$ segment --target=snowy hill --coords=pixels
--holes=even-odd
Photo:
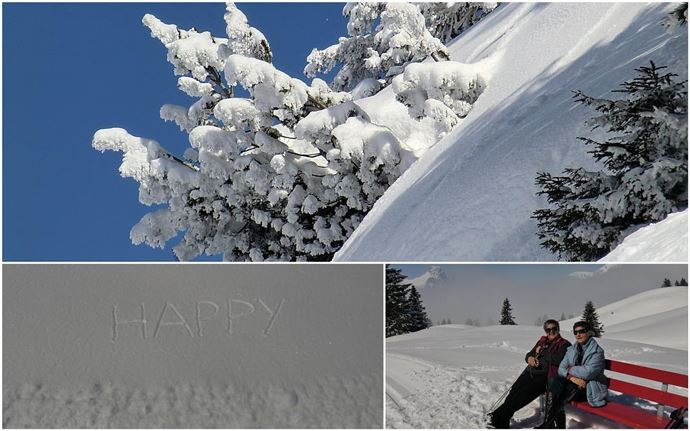
[[[477,328],[460,325],[447,325],[386,339],[386,427],[399,428],[485,428],[484,416],[525,367],[524,356],[543,333],[541,328],[533,326],[493,326]],[[687,289],[674,287],[647,291],[599,308],[599,314],[606,327],[604,337],[598,340],[607,353],[605,357],[687,374]],[[612,422],[587,417],[568,409],[568,428],[598,427],[615,428],[620,426]],[[532,427],[539,424],[541,419],[538,403],[534,402],[516,414],[513,426],[517,428]],[[564,337],[574,341],[568,330],[571,321],[561,322]],[[654,406],[639,401],[638,407],[654,409]],[[687,396],[687,389],[672,388],[673,391]],[[638,384],[649,385],[638,380]]]
[[[682,212],[671,214],[665,219],[661,221],[642,228],[625,238],[621,244],[599,261],[606,262],[684,262],[688,260],[688,209]]]
[[[436,261],[525,260],[555,260],[556,256],[539,247],[532,211],[545,205],[545,200],[536,196],[535,175],[539,171],[558,173],[568,166],[596,167],[576,137],[591,134],[584,122],[593,115],[593,111],[574,105],[571,90],[580,90],[595,97],[611,95],[610,91],[634,76],[634,69],[652,60],[659,65],[666,65],[682,79],[687,79],[687,25],[668,35],[661,24],[674,5],[660,3],[505,3],[450,45],[451,59],[465,63],[479,63],[486,72],[487,86],[466,118],[438,144],[430,148],[426,134],[414,133],[399,112],[403,106],[394,102],[390,88],[360,103],[375,123],[387,126],[421,158],[385,193],[336,256],[336,260]],[[687,224],[674,227],[676,236],[687,235]]]
[[[679,349],[687,349],[688,331],[687,319],[688,315],[688,287],[670,287],[650,290],[607,305],[597,309],[600,320],[604,327],[606,339],[624,340]],[[569,329],[578,318],[561,322],[562,329]]]

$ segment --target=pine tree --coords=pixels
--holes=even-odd
[[[412,4],[392,2],[388,3],[359,2],[347,3],[342,13],[350,19],[347,26],[348,37],[341,37],[337,43],[322,50],[314,49],[307,59],[308,63],[304,70],[305,75],[313,77],[320,73],[329,73],[332,69],[339,68],[330,86],[336,90],[352,90],[360,83],[366,83],[366,96],[373,94],[389,83],[391,78],[401,72],[408,63],[420,62],[429,57],[439,60],[449,60],[449,53],[443,43],[432,35],[425,25],[425,20],[418,7]]]
[[[386,265],[386,337],[397,335],[405,333],[410,324],[410,320],[407,314],[408,308],[408,294],[409,290],[412,285],[408,283],[404,283],[406,276],[402,274],[402,270]]]
[[[679,281],[679,286],[688,286],[688,283],[686,279],[685,278],[681,278],[680,283]]]
[[[599,317],[594,306],[593,305],[592,301],[587,301],[585,307],[582,317],[582,320],[588,323],[592,329],[594,333],[594,337],[600,337],[604,332],[604,326],[598,321]]]
[[[415,287],[411,286],[407,298],[407,302],[405,311],[407,323],[405,330],[405,332],[415,332],[429,327],[429,320],[422,302],[420,295]]]
[[[485,17],[497,7],[497,3],[461,2],[429,2],[427,3],[416,3],[425,19],[426,26],[434,37],[438,38],[441,42],[446,43],[458,36]]]
[[[667,287],[671,287],[672,286],[671,281],[667,278],[665,278],[661,286],[663,288]]]
[[[580,168],[567,168],[560,177],[544,172],[538,173],[536,184],[540,187],[539,195],[544,195],[551,207],[536,210],[533,215],[538,225],[538,235],[542,246],[557,254],[563,259],[578,261],[596,261],[605,255],[627,235],[641,226],[665,218],[669,213],[688,208],[687,180],[687,100],[686,81],[674,82],[675,74],[661,72],[666,67],[658,67],[651,61],[649,66],[640,67],[635,78],[624,83],[618,92],[626,94],[628,98],[619,100],[596,99],[578,91],[574,93],[576,102],[592,107],[601,114],[587,122],[594,129],[602,127],[613,137],[602,142],[586,137],[577,138],[593,148],[589,153],[606,168],[606,172],[590,172]]]
[[[508,299],[506,298],[503,303],[501,313],[501,317],[499,323],[501,325],[517,325],[512,314],[512,310],[511,305]]]
[[[130,231],[131,242],[161,248],[176,237],[180,240],[172,249],[178,260],[187,261],[202,255],[221,255],[226,261],[329,261],[389,186],[416,160],[415,154],[389,129],[371,122],[366,112],[353,102],[354,94],[332,91],[323,80],[316,78],[308,85],[271,65],[273,54],[265,37],[248,23],[245,15],[229,2],[225,15],[227,39],[194,29],[184,30],[148,14],[142,20],[167,51],[167,57],[178,77],[178,88],[195,100],[190,106],[164,105],[160,110],[161,119],[174,122],[187,133],[190,146],[180,158],[152,140],[137,137],[120,128],[98,130],[91,144],[98,151],[112,150],[123,153],[120,174],[139,182],[139,202],[158,208],[144,216]],[[420,121],[436,130],[438,140],[457,123],[456,105],[468,107],[463,90],[477,81],[476,76],[462,75],[443,66],[437,88],[429,96],[430,114]],[[389,50],[397,50],[391,38],[408,23],[419,30],[419,16],[410,24],[405,19],[413,6],[387,5],[381,42]],[[406,93],[423,84],[399,76]],[[422,61],[424,56],[410,55],[405,62]],[[242,90],[247,97],[235,96]]]
[[[560,317],[559,321],[563,321],[567,319],[566,318],[565,313],[562,313]]]

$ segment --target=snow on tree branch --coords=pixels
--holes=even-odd
[[[202,254],[222,254],[225,260],[329,260],[353,232],[381,195],[415,160],[415,156],[388,128],[372,123],[367,113],[354,102],[352,93],[333,91],[318,77],[309,85],[286,74],[270,64],[272,53],[262,34],[248,25],[246,18],[233,4],[228,4],[225,15],[228,39],[213,37],[210,33],[179,29],[148,14],[143,20],[153,36],[163,42],[178,79],[178,89],[196,100],[190,106],[164,105],[160,111],[161,119],[174,122],[188,134],[189,144],[184,160],[173,155],[154,141],[133,136],[122,129],[104,129],[94,134],[93,148],[123,152],[120,174],[139,182],[139,200],[146,205],[163,204],[167,206],[144,216],[129,232],[133,243],[161,247],[183,231],[182,239],[172,249],[179,260],[190,260]],[[398,86],[406,91],[423,93],[425,106],[418,119],[446,123],[444,132],[450,129],[466,111],[485,85],[470,66],[447,62],[425,65],[409,64]],[[378,37],[385,54],[403,64],[423,60],[429,53],[405,55],[406,46],[416,46],[414,36],[425,31],[415,6],[388,4],[383,11],[379,6],[356,6],[350,11],[366,22],[378,9],[384,26]],[[360,87],[357,97],[365,97],[376,86],[369,83]],[[249,98],[235,97],[238,85],[248,91]],[[431,38],[425,49],[442,49]],[[365,24],[351,27],[354,34],[365,30]]]

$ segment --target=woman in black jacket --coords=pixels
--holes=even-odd
[[[546,333],[524,357],[528,365],[512,386],[503,404],[489,414],[491,428],[509,429],[510,420],[516,411],[524,407],[546,391],[548,381],[557,375],[559,365],[571,343],[560,336],[559,324],[556,320],[550,319],[545,322],[543,326]]]

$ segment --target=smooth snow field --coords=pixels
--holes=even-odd
[[[528,325],[475,327],[463,325],[441,325],[414,333],[386,338],[386,427],[394,428],[486,428],[485,415],[510,386],[525,367],[524,357],[543,333],[542,328]],[[670,287],[647,291],[596,309],[605,330],[603,337],[597,340],[604,349],[608,358],[686,374],[688,366],[688,292],[686,287]],[[567,428],[622,428],[616,423],[567,408]],[[515,414],[511,428],[531,428],[540,424],[542,420],[539,405],[537,400]],[[617,401],[656,411],[656,406],[643,400],[627,399],[614,395]],[[660,389],[659,383],[617,374],[617,378]],[[571,330],[575,319],[561,322],[562,336],[574,342]],[[687,396],[687,390],[670,387],[671,391]]]
[[[593,133],[585,123],[596,112],[573,102],[573,89],[595,97],[619,98],[620,94],[612,93],[622,83],[635,77],[635,69],[652,61],[679,75],[679,80],[687,80],[687,25],[668,33],[662,24],[676,5],[668,3],[505,3],[448,45],[452,60],[478,66],[486,80],[486,87],[464,119],[436,145],[432,146],[428,136],[405,120],[405,108],[395,101],[391,88],[359,102],[375,123],[387,126],[420,158],[386,191],[336,256],[336,260],[370,261],[553,261],[558,257],[539,246],[533,211],[546,206],[545,199],[536,195],[535,177],[540,170],[560,174],[565,167],[598,168],[577,136],[602,137],[601,132]],[[636,260],[659,261],[669,259],[687,261],[687,245],[681,250],[671,249],[675,243],[665,245],[665,250],[638,250]],[[674,237],[688,237],[686,224],[675,224]]]
[[[622,243],[599,261],[604,262],[683,262],[688,260],[688,209],[681,212],[671,214],[665,219],[657,223],[651,224],[636,231],[624,239]]]
[[[381,428],[383,424],[382,270],[380,265],[4,265],[3,278],[3,428]]]

